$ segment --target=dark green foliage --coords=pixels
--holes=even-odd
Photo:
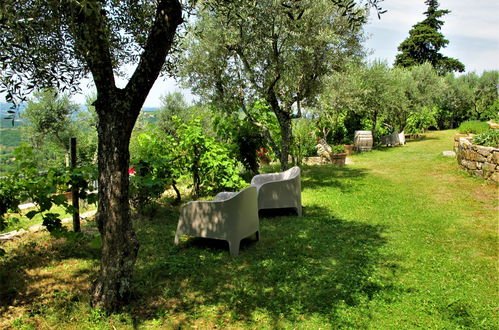
[[[458,129],[459,133],[464,134],[479,134],[485,132],[489,130],[489,127],[487,123],[474,120],[475,121],[466,121],[461,123]]]
[[[260,128],[255,125],[246,117],[241,117],[238,112],[231,114],[221,114],[217,116],[213,123],[218,136],[221,140],[226,142],[235,158],[242,163],[245,168],[253,173],[257,173],[259,168],[257,153],[259,149],[266,146],[263,134]]]
[[[490,129],[488,130],[483,132],[473,137],[473,142],[474,144],[483,146],[499,148],[499,131],[497,130]]]
[[[426,19],[414,25],[409,32],[409,37],[401,43],[398,49],[401,53],[397,54],[395,62],[395,66],[409,67],[427,62],[431,63],[432,65],[439,74],[443,74],[456,71],[461,72],[465,70],[464,66],[459,60],[442,55],[439,51],[447,46],[449,41],[439,32],[444,22],[439,18],[451,12],[448,10],[438,10],[439,3],[435,0],[428,0],[424,2],[429,6],[425,13]]]
[[[248,170],[254,173],[258,173],[259,165],[257,155],[257,150],[262,147],[264,147],[264,139],[262,134],[259,130],[257,126],[252,123],[248,121],[243,121],[236,132],[235,141],[237,145],[237,150],[238,158],[245,167]]]

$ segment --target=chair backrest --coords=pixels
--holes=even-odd
[[[285,180],[293,179],[300,176],[300,168],[297,166],[295,166],[291,168],[282,173],[282,179]]]
[[[213,200],[213,202],[230,202],[238,200],[242,198],[246,195],[251,194],[250,190],[256,190],[256,187],[252,185],[249,186],[237,192],[222,192],[217,194]]]

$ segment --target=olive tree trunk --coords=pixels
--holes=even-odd
[[[128,116],[122,113],[124,104],[114,101],[104,105],[96,104],[97,111],[101,114],[99,106],[104,106],[108,109],[115,108],[114,112],[101,115],[98,126],[98,136],[99,200],[98,211],[96,219],[102,239],[101,260],[101,266],[98,277],[94,284],[93,297],[94,305],[102,307],[107,310],[116,310],[131,300],[131,281],[135,262],[139,248],[139,242],[132,226],[128,196],[129,186],[129,143],[132,129],[136,119],[122,120]],[[129,112],[128,117],[131,117],[130,113],[139,113],[140,108]]]
[[[280,149],[278,155],[280,162],[281,170],[284,171],[289,168],[288,161],[290,150],[292,143],[292,120],[288,113],[278,110],[280,111],[275,111],[280,127],[281,142]]]

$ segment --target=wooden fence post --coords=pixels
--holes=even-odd
[[[78,188],[73,185],[72,186],[72,204],[75,210],[73,214],[73,228],[74,232],[80,232],[80,226],[79,203],[79,195]],[[76,138],[71,138],[71,168],[74,169],[77,167],[76,143]]]

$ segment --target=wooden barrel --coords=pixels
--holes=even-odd
[[[373,140],[372,131],[355,131],[354,137],[354,141],[355,149],[356,150],[360,152],[371,151],[373,146]]]

